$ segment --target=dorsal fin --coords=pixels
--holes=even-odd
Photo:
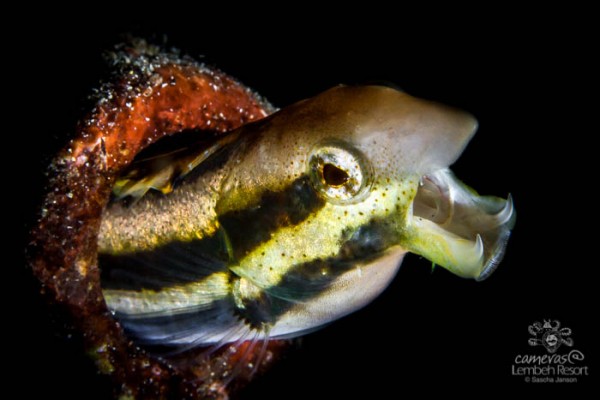
[[[151,189],[159,191],[166,194],[172,191],[176,181],[182,178],[223,147],[237,138],[238,134],[234,131],[226,134],[202,131],[186,131],[170,137],[163,138],[140,153],[125,172],[118,178],[113,188],[114,199],[119,200],[130,197],[136,200],[142,197]]]

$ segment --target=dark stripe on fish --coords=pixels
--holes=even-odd
[[[230,258],[240,259],[258,245],[269,240],[272,233],[283,227],[299,224],[324,205],[324,201],[316,193],[307,177],[301,177],[294,181],[286,188],[279,192],[265,192],[257,205],[249,209],[228,212],[219,218],[221,228],[212,236],[187,242],[174,241],[149,251],[141,251],[118,255],[99,254],[99,263],[102,273],[102,285],[104,289],[140,290],[145,289],[159,290],[163,288],[200,281],[214,272],[227,270],[227,266],[236,262]]]
[[[252,327],[258,328],[265,324],[275,324],[278,318],[294,307],[297,302],[304,302],[318,296],[330,287],[343,274],[357,267],[357,262],[368,263],[380,257],[385,250],[394,245],[398,240],[396,231],[390,223],[384,220],[374,219],[355,230],[349,230],[345,233],[339,253],[335,256],[297,264],[283,276],[278,285],[270,287],[258,298],[245,302],[245,310],[239,315]]]
[[[316,192],[307,176],[302,176],[291,183],[286,189],[276,192],[267,191],[262,196],[259,202],[253,208],[231,211],[222,215],[218,218],[221,225],[227,233],[232,246],[234,258],[240,260],[256,247],[270,240],[272,233],[282,228],[297,225],[305,220],[324,206],[325,202]]]
[[[219,230],[213,236],[189,242],[174,241],[151,251],[141,251],[119,255],[105,254],[99,254],[98,258],[101,271],[102,286],[104,290],[127,290],[140,291],[144,289],[158,290],[169,287],[201,281],[215,272],[226,271],[230,261],[229,253],[223,231]]]

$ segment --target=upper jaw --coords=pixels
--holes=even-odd
[[[441,169],[423,176],[411,207],[407,216],[406,227],[402,245],[410,251],[420,255],[460,276],[480,280],[487,278],[495,269],[502,260],[507,242],[516,219],[516,215],[511,196],[506,199],[490,196],[481,196],[459,180],[447,169]]]

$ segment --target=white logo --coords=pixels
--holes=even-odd
[[[545,351],[529,354],[519,354],[515,355],[511,370],[513,376],[520,377],[527,383],[575,383],[582,379],[586,379],[589,374],[588,366],[584,364],[585,355],[579,349],[569,349],[565,351],[556,352],[562,346],[573,348],[572,329],[565,327],[561,328],[561,321],[548,319],[541,322],[535,322],[528,327],[528,332],[533,336],[528,339],[528,344],[533,347],[542,346],[547,350]]]
[[[570,328],[560,328],[560,321],[556,320],[553,321],[549,320],[544,320],[543,326],[541,322],[535,322],[528,327],[529,333],[534,336],[528,340],[529,346],[537,346],[541,345],[545,347],[547,351],[551,354],[555,353],[562,344],[571,347],[573,346],[573,339],[569,337],[572,332]]]

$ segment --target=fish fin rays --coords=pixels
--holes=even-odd
[[[115,316],[124,327],[126,333],[140,344],[145,346],[170,347],[185,346],[189,345],[196,346],[200,343],[218,342],[223,331],[227,332],[244,325],[232,314],[232,308],[227,298],[213,301],[209,304],[179,308],[172,308],[167,306],[162,310],[154,312],[139,312],[135,313],[121,312],[116,312]]]
[[[113,187],[113,200],[118,201],[128,197],[135,201],[142,197],[152,190],[167,194],[171,192],[178,181],[184,177],[214,154],[237,138],[237,133],[223,134],[201,131],[188,131],[171,137],[163,138],[140,153],[125,172],[117,179]]]
[[[226,298],[215,302],[209,307],[190,308],[169,313],[158,313],[134,314],[114,313],[116,317],[124,328],[126,334],[147,351],[157,357],[165,359],[176,364],[180,362],[189,362],[191,356],[197,364],[218,357],[228,361],[217,367],[219,371],[212,371],[222,376],[225,386],[240,375],[248,378],[254,373],[264,358],[269,339],[268,327],[254,328],[235,314],[233,302]]]
[[[225,349],[225,353],[232,353],[236,357],[230,362],[231,366],[230,370],[226,372],[224,383],[225,386],[229,385],[233,380],[243,375],[246,379],[250,379],[256,372],[258,368],[265,358],[266,351],[269,340],[268,335],[268,331],[262,332],[267,336],[262,339],[260,331],[255,330],[248,333],[247,337],[241,339],[230,345]]]
[[[268,329],[252,327],[234,314],[232,304],[221,303],[217,306],[202,310],[188,310],[189,312],[178,315],[129,318],[117,315],[129,336],[133,338],[149,353],[166,360],[173,365],[194,363],[199,364],[206,363],[211,365],[210,370],[213,377],[220,377],[223,386],[227,386],[237,378],[250,379],[264,360],[269,340]]]
[[[231,274],[227,268],[227,245],[217,238],[210,238],[191,242],[174,242],[155,250],[122,255],[99,255],[99,262],[104,296],[108,307],[112,311],[132,337],[142,344],[152,345],[156,343],[175,345],[181,343],[210,343],[219,341],[218,333],[231,330],[241,323],[235,312],[235,304],[231,295]]]
[[[231,291],[232,277],[223,258],[210,255],[196,246],[180,245],[145,254],[137,254],[124,258],[101,257],[105,284],[104,294],[106,302],[128,337],[152,355],[166,360],[174,365],[178,363],[210,363],[212,370],[227,385],[238,377],[249,378],[263,361],[269,339],[269,327],[265,324],[252,324],[240,314]],[[216,358],[224,360],[222,365],[213,363]],[[124,278],[128,279],[133,283],[123,283]],[[107,266],[108,261],[112,261],[111,267]]]
[[[120,289],[140,291],[145,289],[158,290],[163,288],[200,282],[210,280],[211,276],[217,273],[229,274],[227,266],[230,258],[230,251],[228,243],[219,230],[214,236],[188,242],[175,241],[149,251],[140,251],[122,254],[99,254],[99,264],[101,271],[102,286],[104,290],[111,289]]]

